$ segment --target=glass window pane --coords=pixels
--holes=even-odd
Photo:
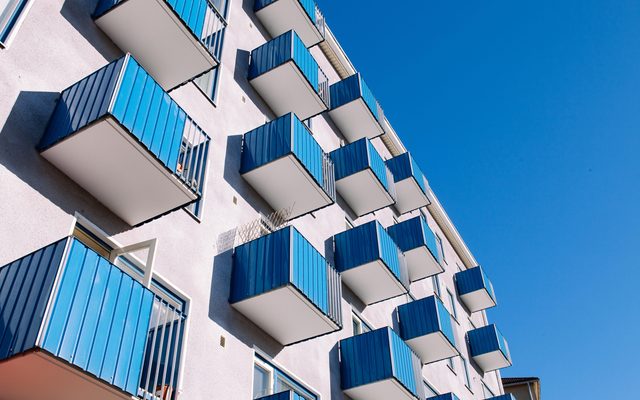
[[[270,394],[270,375],[268,371],[264,369],[257,365],[254,365],[254,371],[253,394],[253,399],[265,396]]]

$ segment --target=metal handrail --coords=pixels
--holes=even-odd
[[[176,171],[177,176],[181,180],[195,192],[201,194],[207,160],[210,141],[209,136],[190,118],[186,119]]]
[[[219,62],[220,60],[224,38],[224,31],[227,25],[226,19],[224,17],[217,9],[210,0],[206,0],[210,12],[206,13],[202,32],[200,40],[205,47],[214,58]]]
[[[324,180],[323,184],[323,188],[326,194],[334,201],[336,200],[335,175],[335,171],[333,161],[327,153],[323,153],[323,176]]]

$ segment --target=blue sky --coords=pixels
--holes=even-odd
[[[500,305],[489,313],[510,341],[515,364],[502,372],[504,376],[540,375],[545,399],[597,399],[633,396],[640,371],[640,295],[634,292],[640,279],[640,188],[640,2],[628,0],[453,1],[449,0],[407,1],[318,1],[331,28],[384,107],[387,116],[419,162],[437,194],[478,260],[485,266],[495,285]]]

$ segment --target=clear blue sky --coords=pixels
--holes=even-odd
[[[510,342],[515,366],[502,371],[504,376],[540,375],[545,399],[602,399],[635,397],[640,373],[640,271],[640,1],[623,0],[514,0],[340,1],[317,0],[331,28],[386,110],[387,116],[419,162],[436,193],[478,260],[486,267],[494,283],[500,305],[489,313]]]

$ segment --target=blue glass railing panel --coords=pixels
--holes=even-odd
[[[445,393],[447,394],[443,394],[427,398],[427,400],[459,400],[459,399],[455,394],[451,393]]]

